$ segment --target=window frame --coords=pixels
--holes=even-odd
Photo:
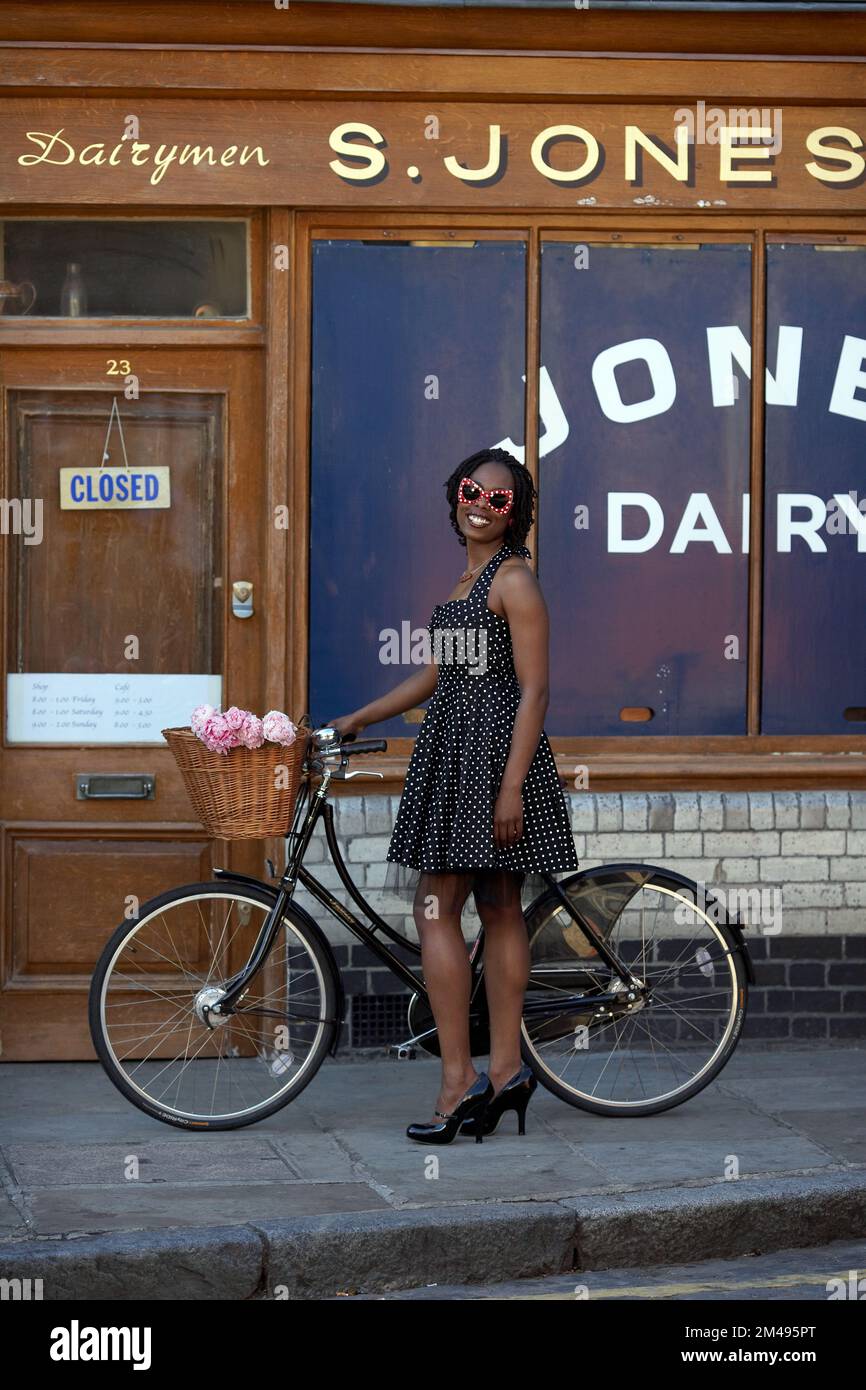
[[[260,208],[237,206],[146,207],[119,205],[29,205],[17,204],[0,215],[0,267],[3,262],[2,227],[11,222],[239,222],[245,224],[246,236],[248,314],[243,317],[143,316],[87,316],[73,320],[62,316],[22,315],[6,318],[0,314],[0,349],[5,346],[57,344],[67,338],[79,345],[110,342],[120,336],[130,344],[176,345],[189,340],[203,338],[210,344],[224,342],[233,346],[262,343],[265,312],[265,290],[263,248],[263,220]]]
[[[527,423],[526,464],[538,486],[541,241],[677,244],[690,241],[751,242],[753,271],[751,302],[752,373],[749,478],[751,496],[748,571],[748,616],[746,734],[737,735],[554,737],[550,740],[565,787],[577,789],[577,769],[587,767],[592,790],[858,788],[866,787],[866,733],[770,736],[760,733],[762,575],[764,527],[764,403],[766,307],[766,247],[769,240],[866,244],[866,217],[856,215],[672,213],[642,210],[633,214],[620,210],[574,215],[539,212],[514,214],[452,214],[295,212],[294,298],[303,315],[294,317],[291,336],[294,344],[292,451],[295,492],[303,494],[308,508],[311,487],[310,414],[311,401],[312,245],[318,239],[406,240],[521,239],[527,246],[525,416]],[[307,709],[309,662],[306,622],[297,625],[290,643],[293,696],[298,707]],[[400,789],[414,740],[390,737],[387,757],[376,764],[387,776],[381,790]],[[294,534],[291,569],[295,575],[308,573],[310,532],[307,526]],[[537,554],[537,523],[530,532],[526,544]]]

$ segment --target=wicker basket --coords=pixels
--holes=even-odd
[[[300,726],[295,744],[283,745],[268,741],[256,749],[236,747],[223,754],[209,750],[188,726],[161,730],[180,769],[184,783],[197,815],[210,835],[220,839],[254,839],[287,834],[291,827],[310,733],[308,729]],[[278,779],[277,768],[286,769]]]

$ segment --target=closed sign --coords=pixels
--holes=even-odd
[[[158,466],[150,468],[98,467],[65,467],[60,469],[60,509],[105,509],[168,508],[170,504],[170,491],[169,466]]]

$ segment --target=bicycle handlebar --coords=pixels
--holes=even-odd
[[[340,740],[335,727],[328,725],[312,730],[313,743],[319,754],[331,754],[338,753],[342,756],[358,753],[363,754],[387,751],[388,744],[386,739],[357,739],[355,734],[347,734]]]
[[[344,742],[341,746],[341,752],[348,754],[382,752],[387,751],[387,740],[383,739],[370,739],[355,741],[353,737],[348,745]]]

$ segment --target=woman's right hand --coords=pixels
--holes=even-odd
[[[327,721],[328,726],[335,728],[343,740],[351,735],[358,735],[367,726],[354,715],[347,715]]]

